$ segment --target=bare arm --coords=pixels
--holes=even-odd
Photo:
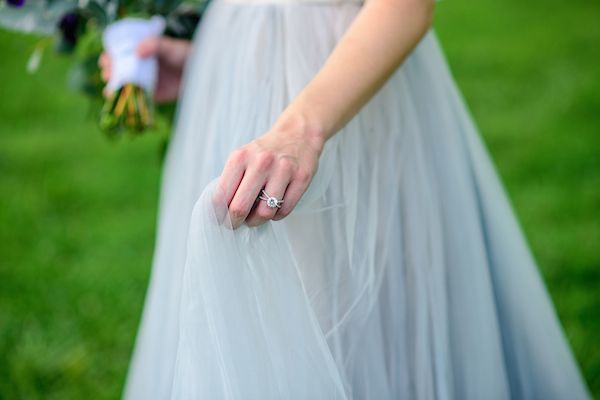
[[[430,27],[432,19],[434,0],[369,0],[365,4],[320,71],[286,110],[278,122],[284,126],[289,123],[304,123],[315,134],[326,140],[344,126],[381,87],[410,53]]]
[[[418,43],[431,26],[434,0],[368,0],[337,45],[321,69],[295,99],[291,102],[271,129],[262,136],[234,152],[227,162],[219,182],[228,205],[233,226],[237,227],[244,222],[251,226],[259,225],[270,219],[279,220],[291,212],[308,186],[317,168],[318,160],[325,142],[343,127],[383,85]],[[264,200],[255,205],[255,200],[263,187],[270,196],[285,199],[281,209],[269,208]]]

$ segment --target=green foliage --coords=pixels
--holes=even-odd
[[[165,35],[186,39],[191,38],[209,0],[88,0],[84,1],[66,0],[51,0],[27,1],[23,7],[19,8],[4,6],[4,2],[0,0],[0,27],[26,31],[33,31],[50,35],[49,39],[56,39],[55,49],[60,53],[66,54],[74,52],[77,56],[72,58],[73,64],[71,69],[69,83],[71,87],[79,90],[94,99],[101,98],[101,83],[98,67],[92,60],[97,58],[102,50],[102,32],[107,25],[122,17],[137,17],[146,18],[157,14],[165,16],[166,22]]]
[[[160,161],[159,148],[167,132],[163,129],[132,140],[126,137],[111,142],[99,131],[96,114],[92,113],[87,99],[65,88],[65,74],[70,64],[67,59],[49,53],[37,74],[28,75],[25,69],[28,54],[37,42],[36,38],[0,32],[0,52],[12,55],[3,59],[0,112],[0,279],[0,399],[115,399],[119,396],[141,312],[153,247]]]
[[[71,88],[81,91],[93,99],[97,99],[101,98],[104,84],[98,63],[99,56],[103,50],[101,31],[95,24],[91,24],[85,31],[79,39],[76,51],[72,57],[76,60],[72,65],[68,74],[68,83]]]
[[[0,51],[3,56],[0,112],[0,318],[0,399],[117,399],[121,392],[141,312],[153,250],[160,164],[157,150],[167,132],[164,119],[160,132],[108,142],[98,129],[96,115],[90,112],[88,101],[64,88],[69,60],[48,53],[38,73],[30,76],[24,71],[28,56],[38,39],[0,31]],[[600,325],[599,283],[600,279],[600,160],[597,153],[600,146],[600,81],[596,78],[600,59],[598,48],[600,14],[595,0],[566,2],[533,0],[526,2],[511,0],[506,2],[445,0],[437,5],[436,27],[457,80],[503,176],[580,365],[596,396],[600,396],[600,348],[596,346]]]

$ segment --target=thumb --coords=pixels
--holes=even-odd
[[[160,41],[160,37],[150,37],[143,40],[138,46],[136,50],[137,55],[141,58],[146,58],[151,57],[157,55],[159,47]]]

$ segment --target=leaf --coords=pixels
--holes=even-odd
[[[41,46],[36,46],[36,47],[29,58],[27,64],[26,69],[29,74],[33,74],[37,72],[39,69],[43,55],[44,48]]]
[[[107,12],[107,9],[95,1],[89,1],[86,6],[82,8],[82,12],[86,19],[94,22],[98,27],[103,28],[108,24],[112,22]]]

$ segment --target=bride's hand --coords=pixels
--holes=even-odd
[[[249,226],[258,226],[270,220],[279,220],[290,214],[306,190],[317,169],[319,159],[324,143],[320,135],[311,132],[302,124],[284,124],[277,124],[267,133],[233,152],[228,159],[218,183],[223,197],[216,201],[226,201],[232,226],[235,229],[245,222]],[[284,201],[281,208],[270,208],[265,200],[256,200],[263,189],[271,196]]]
[[[176,39],[165,37],[155,37],[147,39],[141,43],[137,49],[137,53],[139,57],[144,58],[156,56],[159,64],[157,85],[155,89],[154,97],[157,102],[161,103],[173,101],[177,99],[179,93],[184,65],[189,55],[191,48],[191,41]],[[102,53],[99,60],[102,79],[108,81],[111,75],[111,61],[110,56],[106,53]]]

